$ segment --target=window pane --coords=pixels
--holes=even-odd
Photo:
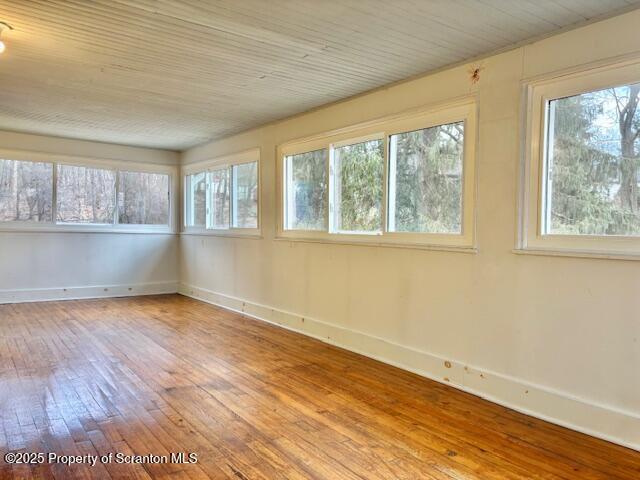
[[[464,122],[459,122],[415,131],[392,135],[390,139],[389,196],[389,231],[431,233],[461,233],[462,180],[464,133]]]
[[[383,153],[384,143],[381,139],[335,148],[333,153],[334,183],[333,201],[334,207],[334,230],[345,232],[380,232],[382,227],[382,218],[381,214],[383,187]]]
[[[640,235],[640,112],[638,108],[640,84],[636,84],[592,92],[555,100],[549,102],[549,112],[545,233],[560,234],[614,235]]]
[[[233,166],[233,226],[236,228],[258,228],[258,162],[253,162]]]
[[[119,184],[118,215],[120,224],[151,225],[169,225],[169,175],[163,174],[140,172],[118,172]]]
[[[43,163],[0,159],[0,221],[52,222],[52,199],[53,177],[53,165],[49,163]]]
[[[229,169],[227,168],[211,171],[210,174],[212,193],[211,201],[212,213],[211,228],[218,229],[228,229],[230,221],[230,198]]]
[[[294,155],[286,157],[286,187],[287,195],[286,228],[302,230],[327,230],[326,208],[327,198],[327,178],[326,149]]]
[[[200,227],[204,228],[206,225],[206,173],[202,172],[195,174],[186,176],[186,218],[185,225],[191,227]]]
[[[115,171],[67,165],[57,165],[57,222],[65,223],[112,224],[115,206]]]

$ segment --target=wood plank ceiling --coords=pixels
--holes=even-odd
[[[610,15],[640,5],[640,0],[370,0],[220,0],[216,1],[126,0],[0,0],[0,18],[16,28],[2,35],[8,49],[0,58],[0,129],[179,150],[332,102],[399,80],[477,56],[599,16]]]

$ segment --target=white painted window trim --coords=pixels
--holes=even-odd
[[[375,246],[406,247],[453,251],[476,252],[475,217],[477,129],[477,109],[475,96],[466,96],[461,98],[360,124],[285,143],[277,147],[277,240],[349,244],[363,244]],[[356,143],[374,139],[383,139],[385,143],[384,148],[384,162],[382,215],[383,221],[381,233],[360,233],[354,234],[338,232],[333,233],[329,224],[327,231],[305,230],[290,230],[285,228],[286,203],[287,201],[285,160],[287,156],[325,149],[330,158],[333,147]],[[388,231],[388,195],[389,143],[391,135],[462,121],[465,125],[463,171],[462,234],[444,234],[393,232]],[[332,177],[328,171],[328,185]],[[328,204],[325,212],[330,215]],[[327,165],[332,163],[329,157]],[[328,198],[332,193],[329,188]]]
[[[0,232],[72,233],[125,233],[148,234],[176,234],[178,186],[176,181],[178,170],[176,166],[79,156],[75,156],[16,150],[0,149],[0,158],[10,160],[38,162],[52,164],[53,168],[52,203],[52,222],[32,222],[26,221],[0,222]],[[78,166],[111,170],[116,172],[114,224],[95,224],[61,223],[56,222],[57,195],[57,165]],[[118,205],[117,191],[118,177],[119,172],[137,172],[165,174],[169,176],[169,223],[165,225],[133,225],[117,223]]]
[[[547,105],[549,101],[559,98],[576,95],[615,86],[640,82],[640,59],[636,57],[613,64],[596,66],[580,70],[557,74],[523,82],[523,112],[522,127],[523,133],[521,174],[518,215],[518,234],[514,253],[523,254],[601,258],[610,259],[640,260],[640,237],[622,236],[577,235],[548,234],[543,232],[543,221],[545,194],[546,145]]]
[[[181,234],[188,235],[220,236],[242,238],[262,238],[262,182],[260,154],[260,148],[254,148],[243,151],[222,156],[183,166],[181,172],[182,181],[181,183],[183,191],[181,197],[183,201],[181,229]],[[232,226],[233,218],[233,191],[231,191],[229,200],[230,218],[229,228],[212,228],[210,218],[213,213],[210,206],[210,189],[209,172],[221,169],[229,169],[230,178],[232,181],[232,167],[238,165],[257,162],[258,170],[258,201],[257,228],[238,228]],[[207,227],[190,227],[185,224],[189,207],[186,200],[186,177],[193,174],[207,172],[207,187],[206,202],[207,206],[206,217]]]

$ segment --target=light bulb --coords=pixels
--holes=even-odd
[[[5,50],[5,45],[0,39],[0,53],[4,52]]]

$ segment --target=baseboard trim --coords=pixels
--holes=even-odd
[[[640,414],[593,402],[573,395],[502,374],[441,357],[428,352],[401,345],[376,337],[332,324],[213,291],[181,283],[178,287],[178,293],[199,300],[290,330],[309,336],[324,342],[403,369],[456,388],[522,413],[629,448],[640,451]]]
[[[178,289],[178,282],[148,282],[150,283],[89,286],[73,287],[66,287],[35,289],[24,289],[0,290],[0,304],[35,302],[69,300],[149,295],[177,293]]]

